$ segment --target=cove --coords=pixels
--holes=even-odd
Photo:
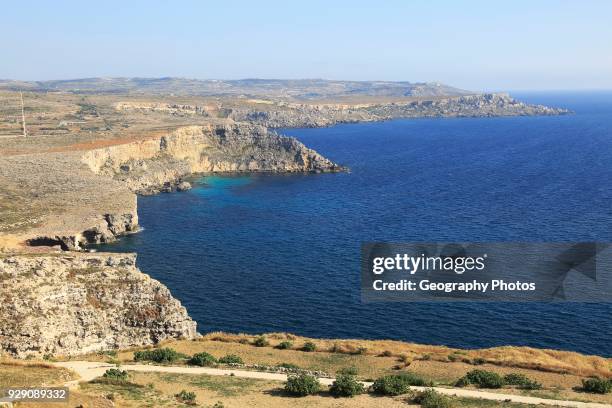
[[[314,337],[392,339],[465,348],[516,345],[561,349],[611,356],[612,308],[611,304],[382,303],[362,304],[360,299],[359,256],[361,242],[373,241],[480,241],[535,241],[539,242],[612,241],[612,93],[558,93],[519,95],[528,102],[567,107],[577,112],[571,116],[539,117],[398,120],[387,122],[343,125],[316,129],[285,129],[279,132],[294,136],[327,157],[352,169],[350,173],[294,175],[265,174],[215,175],[199,178],[190,192],[139,197],[139,218],[144,230],[98,250],[138,252],[138,267],[168,286],[197,322],[199,332],[222,331],[256,333],[282,331]]]

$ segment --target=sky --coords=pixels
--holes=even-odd
[[[206,79],[273,78],[313,78],[359,80],[435,81],[470,90],[539,90],[612,89],[612,0],[444,1],[440,0],[366,1],[353,0],[259,1],[32,1],[4,1],[0,15],[0,78],[27,80],[67,79],[90,77],[155,77],[172,76]]]

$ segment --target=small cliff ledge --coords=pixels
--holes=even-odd
[[[135,265],[136,254],[96,254],[72,252],[34,256],[30,254],[3,256],[0,260],[0,349],[19,357],[31,355],[39,356],[49,353],[57,355],[80,354],[95,351],[154,344],[167,339],[196,337],[196,324],[164,285],[138,270]]]
[[[150,194],[175,189],[183,177],[196,173],[225,172],[326,172],[343,171],[343,167],[330,161],[313,150],[308,148],[294,138],[281,136],[258,125],[226,121],[225,123],[202,126],[188,126],[180,128],[167,135],[88,151],[83,156],[82,160],[94,173],[111,177],[126,184],[131,190],[140,194]]]

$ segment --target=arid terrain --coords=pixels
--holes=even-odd
[[[285,334],[268,334],[270,346],[256,347],[252,336],[213,333],[200,337],[187,311],[165,286],[136,268],[136,254],[90,253],[87,244],[113,241],[125,234],[138,233],[137,195],[188,190],[189,175],[219,172],[332,172],[349,170],[295,140],[278,134],[273,128],[329,126],[338,123],[388,120],[398,118],[545,115],[568,114],[564,109],[522,103],[505,94],[478,94],[439,84],[305,80],[202,81],[181,79],[100,78],[83,80],[34,82],[0,81],[0,302],[0,354],[0,386],[60,385],[77,378],[76,374],[48,363],[55,360],[109,361],[124,364],[133,361],[135,349],[163,344],[187,355],[205,351],[219,357],[228,354],[239,355],[247,365],[274,366],[286,363],[299,368],[335,375],[340,369],[355,366],[362,381],[397,372],[413,372],[444,388],[478,365],[502,374],[522,372],[542,384],[542,389],[529,392],[506,387],[501,392],[562,399],[612,403],[611,398],[574,391],[586,376],[611,377],[612,360],[600,357],[516,347],[467,351],[397,342],[305,339]],[[68,406],[182,406],[173,395],[184,389],[194,392],[203,407],[220,401],[227,407],[260,406],[408,406],[407,396],[381,398],[368,395],[339,400],[324,393],[302,399],[287,398],[278,382],[243,378],[138,372],[122,383],[98,381],[84,383],[73,392]],[[500,403],[456,398],[457,407],[485,407]],[[298,350],[308,340],[316,344],[316,353]],[[294,344],[285,351],[273,347],[283,339]],[[508,408],[528,406],[518,403],[507,403]]]

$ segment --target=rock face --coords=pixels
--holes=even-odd
[[[150,194],[170,190],[179,185],[184,177],[193,173],[222,172],[319,172],[342,171],[342,167],[330,161],[293,138],[280,136],[261,126],[242,123],[230,123],[183,127],[165,136],[119,145],[92,150],[85,153],[82,159],[94,173],[109,176],[126,184],[131,190],[141,194]]]
[[[44,255],[16,255],[0,257],[0,349],[19,357],[30,355],[40,356],[48,353],[61,355],[80,354],[94,351],[154,344],[169,338],[194,338],[196,334],[196,323],[190,319],[185,310],[164,285],[139,271],[135,265],[135,254],[114,254],[60,253]]]
[[[513,116],[558,115],[570,113],[565,109],[552,108],[541,105],[531,105],[518,101],[507,94],[499,93],[434,98],[404,102],[368,104],[309,104],[281,103],[275,108],[264,110],[237,108],[230,110],[228,116],[237,121],[247,121],[272,128],[289,127],[316,127],[329,126],[339,123],[378,121],[402,118],[437,117],[468,117]]]

